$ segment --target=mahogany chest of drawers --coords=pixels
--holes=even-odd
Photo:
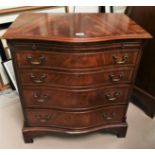
[[[24,124],[23,133],[25,142],[32,142],[34,137],[50,133],[56,132],[74,134],[80,134],[99,130],[116,134],[119,137],[125,137],[127,128],[126,115],[130,94],[132,90],[132,86],[136,73],[142,51],[142,47],[145,41],[152,37],[148,33],[123,14],[44,14],[26,13],[19,16],[15,22],[11,26],[4,36],[6,38],[12,53],[14,67],[18,85],[21,102],[25,119]]]

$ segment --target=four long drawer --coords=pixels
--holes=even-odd
[[[72,129],[84,128],[93,127],[100,125],[104,125],[109,124],[116,122],[117,123],[122,122],[125,116],[126,108],[126,106],[113,106],[111,107],[107,107],[89,111],[79,112],[72,112],[62,111],[47,109],[26,109],[26,113],[27,121],[28,126],[39,126],[37,127],[44,126],[49,126]]]
[[[82,128],[108,124],[115,122],[121,122],[124,117],[126,110],[130,88],[129,84],[133,81],[133,77],[134,67],[137,65],[140,45],[135,45],[133,49],[128,43],[124,49],[120,43],[114,48],[108,49],[109,47],[105,50],[100,50],[88,52],[89,51],[78,52],[76,49],[74,52],[68,51],[55,51],[51,46],[47,48],[39,45],[21,46],[17,46],[15,57],[19,71],[18,75],[22,88],[22,97],[24,105],[27,110],[26,111],[27,122],[29,126],[54,126],[74,129],[75,128]]]

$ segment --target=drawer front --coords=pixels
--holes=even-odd
[[[62,109],[73,110],[86,110],[103,106],[121,104],[126,104],[127,102],[129,90],[129,86],[127,85],[118,86],[116,85],[117,86],[112,86],[106,87],[83,90],[78,90],[60,89],[56,89],[38,88],[40,87],[32,88],[25,88],[23,91],[23,98],[25,102],[25,107],[28,108],[54,108],[64,110]]]
[[[27,70],[29,69],[24,69],[20,70],[20,78],[23,85],[37,85],[52,86],[71,87],[79,88],[80,87],[86,87],[92,85],[108,84],[117,83],[122,83],[120,82],[129,83],[132,81],[133,70],[130,68],[119,68],[121,69],[116,68],[116,69],[103,70],[92,72],[67,72],[51,71],[39,69],[33,69]]]
[[[139,55],[139,49],[125,49],[119,50],[115,49],[113,50],[109,51],[111,52],[107,51],[102,55],[101,54],[102,58],[103,60],[104,58],[104,64],[105,66],[112,65],[120,66],[121,65],[136,65],[137,63],[137,59]]]
[[[122,51],[117,49],[115,50],[106,51],[100,52],[91,52],[87,51],[87,53],[71,53],[59,52],[35,51],[37,52],[32,51],[28,51],[16,52],[16,58],[18,66],[19,67],[32,67],[45,68],[64,69],[83,69],[100,68],[105,66],[114,65],[118,66],[123,65],[135,65],[137,61],[136,62],[138,55],[138,50],[134,49],[126,50]]]
[[[70,112],[54,110],[44,109],[28,109],[24,112],[26,112],[28,126],[39,126],[37,127],[44,126],[50,126],[63,128],[74,129],[83,128],[94,127],[99,125],[103,125],[110,124],[116,122],[122,122],[125,114],[126,108],[126,106],[121,106],[113,107],[115,106],[112,107],[104,108],[96,110],[81,112]]]

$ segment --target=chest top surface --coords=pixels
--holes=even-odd
[[[10,27],[3,37],[3,38],[8,39],[25,39],[46,40],[50,41],[73,42],[89,42],[104,41],[124,39],[144,39],[151,38],[151,35],[129,18],[123,14],[115,14],[107,13],[109,14],[97,13],[87,13],[69,14],[65,14],[31,13],[25,13],[20,15]]]

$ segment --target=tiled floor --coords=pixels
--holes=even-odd
[[[30,144],[26,144],[23,142],[21,129],[23,125],[23,118],[19,99],[16,93],[12,93],[7,95],[0,95],[0,148],[155,148],[155,118],[151,119],[144,114],[144,113],[132,104],[130,104],[127,115],[127,119],[129,126],[126,138],[118,138],[114,135],[99,133],[100,132],[89,134],[89,135],[74,137],[73,135],[72,137],[56,135],[46,136],[34,139],[34,143]]]

